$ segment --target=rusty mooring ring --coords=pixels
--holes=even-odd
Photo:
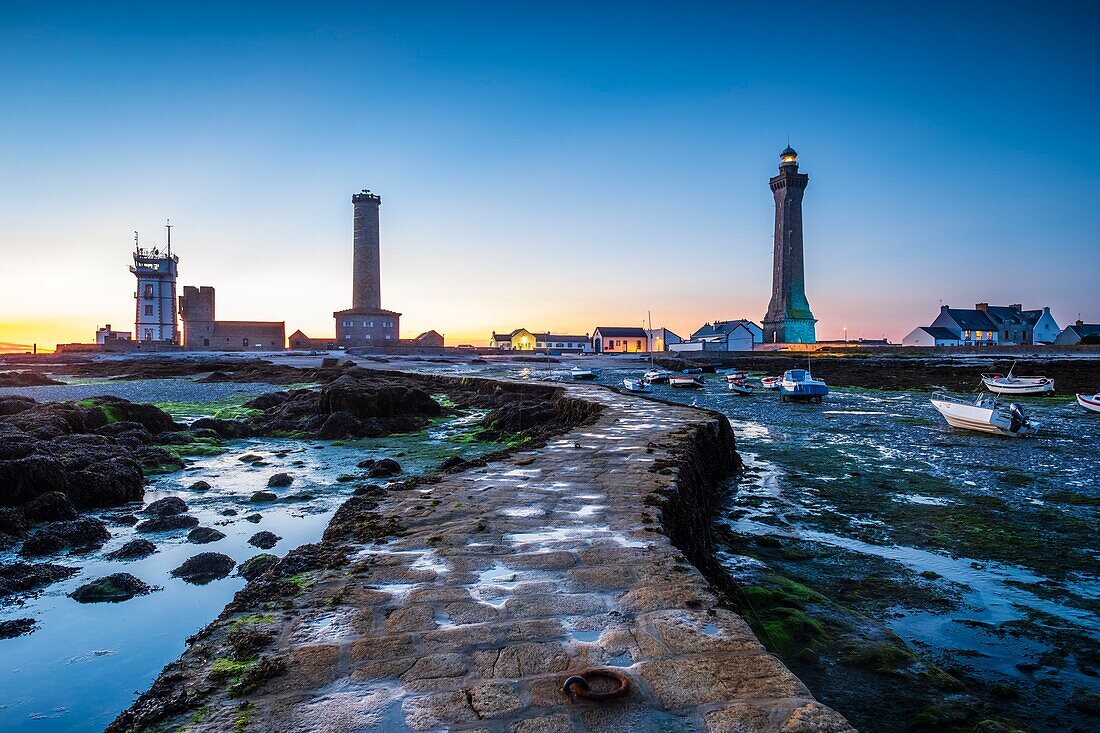
[[[565,679],[562,686],[562,691],[568,694],[572,693],[578,697],[585,699],[599,701],[609,700],[626,695],[630,688],[630,679],[625,675],[614,670],[602,668],[590,668]],[[605,692],[595,692],[590,689],[589,678],[600,677],[618,682],[618,686]]]

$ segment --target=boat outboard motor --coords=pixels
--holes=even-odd
[[[1018,432],[1024,426],[1028,424],[1028,420],[1020,408],[1016,403],[1010,403],[1009,410],[1011,421],[1010,428],[1012,432]]]

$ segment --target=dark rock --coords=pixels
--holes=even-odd
[[[290,486],[294,478],[287,473],[277,473],[269,477],[267,484],[270,487],[283,487]]]
[[[250,501],[255,503],[264,502],[272,502],[277,500],[277,495],[272,492],[264,491],[257,491],[252,494]]]
[[[254,463],[258,461],[262,461],[262,456],[252,453],[248,453],[238,457],[238,460],[245,463]]]
[[[40,494],[56,491],[67,493],[70,487],[68,473],[61,461],[56,458],[38,455],[31,455],[23,458],[7,460],[0,460],[0,504],[9,506],[24,504]]]
[[[148,540],[144,539],[136,539],[128,542],[118,549],[107,554],[106,557],[112,560],[123,560],[144,558],[158,551],[155,544]]]
[[[108,521],[114,524],[125,526],[132,526],[138,524],[139,518],[132,514],[123,514],[121,515],[112,515],[108,517]]]
[[[349,413],[340,410],[327,416],[316,433],[318,438],[329,440],[364,435],[367,431],[362,421]]]
[[[287,495],[283,499],[283,501],[290,502],[296,502],[309,501],[315,498],[314,495],[308,492],[299,492]]]
[[[368,472],[368,477],[373,478],[385,478],[400,474],[403,470],[398,462],[389,458],[384,458],[379,460],[372,466]]]
[[[385,494],[385,489],[377,484],[364,484],[356,488],[353,493],[354,496],[373,496],[377,497]]]
[[[465,468],[470,464],[467,460],[459,456],[451,456],[443,461],[439,466],[438,470],[442,472],[445,471],[457,471]]]
[[[45,493],[40,495],[24,506],[23,510],[26,517],[32,521],[63,521],[76,519],[78,514],[69,498],[63,493],[55,491]]]
[[[212,488],[210,484],[204,480],[200,480],[191,484],[188,488],[188,490],[198,492],[207,491]]]
[[[160,434],[157,438],[158,443],[164,445],[187,445],[195,442],[195,438],[190,432],[184,431],[172,431]]]
[[[104,523],[96,518],[85,517],[68,521],[52,523],[39,530],[25,541],[19,553],[24,556],[38,556],[56,553],[68,547],[78,551],[96,549],[104,544],[111,536]]]
[[[60,385],[65,383],[53,379],[37,372],[25,371],[5,371],[0,373],[0,387],[19,387],[42,386]]]
[[[0,597],[11,594],[32,591],[72,576],[77,573],[79,569],[50,563],[27,563],[18,562],[9,564],[0,564]]]
[[[250,581],[262,574],[271,567],[278,563],[279,557],[268,553],[262,553],[243,562],[238,569],[238,574]]]
[[[159,516],[170,516],[184,513],[188,511],[188,507],[185,501],[181,498],[172,496],[163,498],[150,503],[143,511],[144,513]]]
[[[254,534],[248,541],[249,544],[261,549],[270,549],[276,545],[282,538],[269,531],[261,531]]]
[[[353,481],[357,478],[355,476],[351,475],[344,474],[337,477],[336,481],[340,483],[348,483]]]
[[[225,554],[210,552],[204,552],[196,555],[185,561],[182,565],[171,571],[171,575],[178,577],[190,583],[203,584],[226,577],[237,563]]]
[[[220,510],[219,515],[224,516],[235,516],[239,513],[237,510],[230,508]]]
[[[214,542],[223,539],[226,535],[222,532],[213,528],[201,527],[197,527],[188,532],[188,541],[197,544],[204,544]]]
[[[110,396],[98,396],[90,399],[108,416],[108,422],[114,422],[121,421],[139,423],[147,430],[154,435],[179,429],[179,427],[169,414],[150,404],[134,403],[122,398]]]
[[[258,512],[245,516],[245,520],[251,523],[257,523],[261,521],[262,517]]]
[[[148,445],[153,443],[155,439],[145,426],[140,423],[129,421],[111,423],[98,428],[94,431],[97,435],[110,436],[121,439],[125,438],[128,444],[135,445]]]
[[[190,427],[193,433],[197,435],[199,430],[211,430],[219,437],[223,439],[232,439],[250,437],[251,431],[246,423],[241,421],[210,418],[200,418],[191,423]]]
[[[290,398],[290,393],[285,391],[273,392],[260,395],[245,403],[243,406],[249,408],[262,410],[266,410],[284,403]]]
[[[31,618],[21,618],[17,619],[0,621],[0,640],[14,638],[26,634],[32,633],[36,626],[35,620]]]
[[[192,528],[198,525],[200,521],[196,518],[188,515],[168,515],[166,516],[158,515],[150,518],[139,523],[136,527],[136,532],[146,533],[167,531]]]
[[[125,601],[137,596],[152,593],[155,589],[136,577],[128,573],[115,573],[82,585],[69,596],[80,603],[115,602]]]
[[[29,531],[30,526],[21,508],[15,507],[0,507],[0,532],[14,538],[18,538],[25,537]]]
[[[377,461],[374,459],[365,459],[357,462],[357,467],[364,469],[371,468]]]
[[[72,471],[69,476],[69,487],[65,492],[77,507],[107,507],[141,500],[144,495],[144,478],[141,467],[134,460],[127,457],[119,456],[90,464],[86,469]]]

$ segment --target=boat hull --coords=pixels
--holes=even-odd
[[[1096,413],[1100,413],[1100,394],[1094,395],[1090,397],[1078,394],[1076,397],[1078,403],[1088,411]]]
[[[690,389],[695,389],[700,388],[704,385],[700,378],[690,377],[677,377],[675,376],[670,378],[669,382],[671,387],[675,388]]]
[[[1019,378],[1015,379],[983,377],[982,381],[985,388],[998,394],[1021,395],[1035,395],[1051,393],[1055,391],[1054,380],[1045,378],[1027,379]]]
[[[643,380],[631,379],[624,379],[623,384],[624,390],[631,393],[647,393],[652,390],[647,386]]]
[[[1037,429],[1029,425],[1023,425],[1014,431],[1009,419],[991,409],[949,401],[932,399],[932,403],[952,428],[1013,437],[1021,437],[1034,434]]]
[[[587,371],[575,371],[571,373],[574,380],[585,381],[591,381],[597,379],[597,374],[593,372]]]

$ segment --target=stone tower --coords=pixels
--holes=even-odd
[[[381,305],[380,292],[379,229],[380,196],[365,190],[352,196],[354,211],[353,246],[353,287],[352,308],[356,310],[380,309]]]
[[[136,303],[134,339],[142,343],[154,343],[179,344],[176,307],[176,285],[178,265],[178,257],[172,254],[169,239],[166,252],[156,248],[146,249],[140,248],[135,231],[135,249],[133,255],[134,264],[128,269],[136,276],[137,286],[134,295]]]
[[[197,287],[193,286],[184,286],[183,293],[179,298],[179,313],[184,325],[183,344],[186,349],[194,349],[204,346],[209,346],[213,337],[215,328],[215,289],[210,286]]]
[[[337,340],[340,348],[382,347],[399,345],[399,325],[400,313],[381,308],[380,288],[379,231],[380,196],[366,189],[352,196],[353,210],[353,237],[352,308],[334,312]]]
[[[803,250],[802,202],[809,175],[798,172],[797,153],[789,146],[781,152],[779,174],[769,180],[775,201],[774,256],[773,267],[773,289],[769,308],[763,320],[763,339],[765,343],[816,343],[815,320],[808,304],[805,291]]]

